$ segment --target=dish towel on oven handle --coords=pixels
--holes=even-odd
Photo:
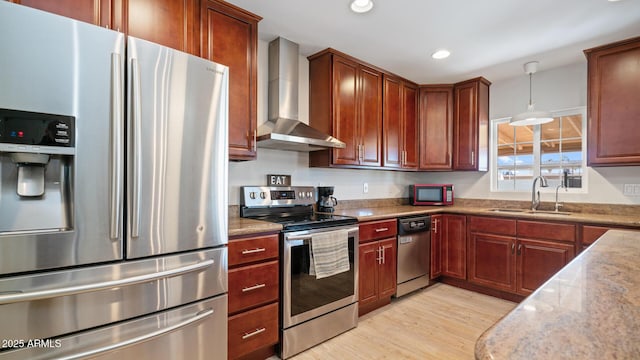
[[[311,242],[310,267],[309,272],[310,275],[315,275],[317,279],[328,277],[350,270],[348,242],[348,230],[338,230],[334,231],[323,232],[312,235]]]

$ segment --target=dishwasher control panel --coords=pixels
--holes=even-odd
[[[430,220],[430,216],[418,216],[420,217],[402,218],[398,219],[398,234],[407,234],[411,233],[418,232],[430,231],[431,222]]]

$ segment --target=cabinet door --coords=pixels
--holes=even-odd
[[[198,3],[194,0],[177,1],[169,0],[127,0],[126,4],[127,22],[127,34],[198,56],[200,55],[199,40],[199,25],[197,21]]]
[[[453,168],[456,170],[475,170],[486,171],[488,168],[488,131],[489,83],[484,79],[478,78],[454,85],[454,102],[455,106],[454,115],[454,141]]]
[[[640,91],[640,38],[636,38],[585,51],[588,59],[588,152],[587,160],[589,166],[606,165],[640,165],[640,144],[637,140],[637,135],[640,131],[640,103],[637,98]]]
[[[346,143],[346,147],[342,149],[333,149],[333,159],[332,163],[338,165],[359,165],[360,153],[361,146],[359,134],[359,127],[357,119],[357,103],[356,98],[357,88],[358,64],[354,62],[335,55],[333,58],[333,123],[334,132],[333,136]]]
[[[111,23],[112,15],[112,0],[58,0],[54,1],[50,0],[13,0],[12,2],[60,15],[81,21],[104,27],[113,28],[117,28]]]
[[[517,256],[516,289],[517,293],[524,295],[530,294],[574,258],[574,245],[529,239],[518,239],[516,252]]]
[[[377,271],[379,264],[379,245],[377,241],[360,245],[359,250],[359,302],[361,306],[374,302],[378,299],[378,271]]]
[[[466,279],[466,217],[463,215],[443,215],[442,254],[442,275],[463,279]]]
[[[606,232],[613,228],[606,227],[596,226],[582,225],[582,231],[581,244],[582,250],[589,246],[593,243]]]
[[[441,260],[442,252],[442,215],[431,215],[431,231],[430,272],[430,279],[434,279],[438,277],[442,274],[442,264]]]
[[[359,83],[357,102],[359,112],[358,116],[360,140],[361,146],[360,165],[373,166],[382,166],[381,156],[382,150],[382,74],[372,69],[362,66],[361,65],[358,73]]]
[[[401,80],[384,75],[384,86],[383,95],[384,101],[383,129],[384,145],[383,149],[384,163],[384,167],[391,168],[402,168],[403,147],[402,120],[402,103],[403,97]]]
[[[251,160],[256,158],[257,100],[257,40],[258,22],[261,18],[221,0],[209,0],[201,2],[201,31],[202,47],[201,56],[217,63],[223,64],[229,67],[229,159],[234,160]]]
[[[468,268],[468,278],[470,282],[500,290],[514,292],[516,283],[515,278],[515,245],[516,241],[515,237],[474,232],[469,232],[469,239]]]
[[[419,95],[419,142],[420,146],[419,151],[419,170],[451,170],[452,166],[453,106],[453,86],[444,86],[442,87],[421,87]]]
[[[402,126],[404,151],[402,166],[405,169],[418,169],[418,120],[417,116],[418,112],[417,106],[418,102],[418,88],[414,85],[405,82],[402,88],[403,120]]]
[[[397,283],[396,285],[397,257],[397,238],[391,238],[378,241],[382,258],[378,269],[379,271],[378,277],[379,285],[379,298],[387,298],[395,294]]]

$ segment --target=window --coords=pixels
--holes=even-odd
[[[525,191],[530,192],[533,178],[539,175],[544,176],[548,181],[549,188],[555,189],[561,182],[564,171],[568,174],[568,189],[575,191],[580,191],[585,188],[586,150],[586,109],[584,107],[563,111],[553,112],[554,120],[547,124],[528,126],[509,126],[509,118],[497,119],[492,120],[491,127],[492,161],[492,191]]]

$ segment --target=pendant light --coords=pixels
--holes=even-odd
[[[532,101],[532,75],[536,72],[539,63],[536,61],[525,63],[524,66],[524,70],[529,76],[529,102],[527,111],[516,115],[511,118],[509,124],[513,126],[522,126],[543,124],[553,121],[551,113],[544,111],[535,111]]]

